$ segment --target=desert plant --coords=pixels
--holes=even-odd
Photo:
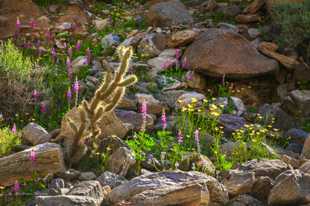
[[[59,135],[56,139],[56,141],[65,138],[65,151],[67,159],[70,163],[76,163],[82,158],[86,151],[85,139],[91,138],[92,146],[95,151],[97,148],[99,138],[103,133],[102,129],[98,125],[105,115],[109,115],[119,103],[125,93],[127,87],[135,83],[137,79],[135,75],[125,76],[129,67],[129,63],[133,53],[132,48],[120,47],[118,53],[121,60],[121,63],[118,69],[113,75],[111,71],[107,72],[100,87],[96,91],[90,101],[84,100],[78,107],[73,109],[79,117],[81,123],[78,123],[66,115],[63,121],[66,121],[74,132],[74,137],[64,137],[63,135]]]

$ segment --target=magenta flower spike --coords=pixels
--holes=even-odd
[[[46,113],[47,111],[47,107],[45,103],[41,103],[40,106],[40,112],[42,113]]]
[[[181,53],[181,49],[177,48],[179,49],[175,49],[175,56],[178,61],[180,59],[182,54]]]
[[[37,26],[37,22],[33,19],[31,19],[29,23],[29,26],[32,27],[30,28],[34,30]]]
[[[167,127],[167,119],[165,110],[163,108],[161,119],[162,127],[164,131]]]
[[[182,144],[183,142],[183,138],[184,140],[183,135],[181,130],[178,130],[177,136],[177,140],[179,144]]]
[[[18,32],[21,28],[21,22],[19,18],[20,17],[17,17],[16,22],[16,29]]]
[[[16,124],[14,123],[12,128],[11,131],[13,134],[16,134],[17,130]]]
[[[79,81],[76,79],[73,85],[73,90],[77,95],[79,93],[80,87]]]
[[[67,70],[68,77],[71,81],[73,72],[72,64],[70,58],[71,57],[67,57],[66,63],[67,69]]]
[[[35,89],[34,89],[32,93],[32,98],[36,101],[38,101],[39,95],[40,95],[38,91]]]
[[[33,163],[35,163],[37,158],[37,156],[35,150],[31,150],[31,151],[29,155],[29,160]]]
[[[76,44],[75,48],[78,52],[81,48],[81,41],[79,39]]]
[[[68,50],[68,55],[70,58],[71,59],[72,59],[73,53],[72,47],[69,47]]]
[[[21,189],[20,184],[18,180],[16,180],[14,184],[12,189],[14,193],[18,193],[20,190]]]
[[[69,88],[66,94],[67,100],[69,102],[71,102],[72,98],[72,92],[71,88]]]
[[[51,55],[53,63],[56,63],[57,57],[57,53],[55,48],[53,47],[51,50]]]

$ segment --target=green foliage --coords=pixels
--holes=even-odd
[[[11,40],[9,40],[3,44],[3,41],[0,45],[0,74],[5,75],[11,80],[19,80],[17,81],[25,80],[29,79],[31,73],[34,66],[34,65],[29,57],[25,57],[22,52],[17,48]]]
[[[143,161],[147,159],[147,155],[152,155],[156,158],[161,161],[163,165],[168,165],[173,168],[177,167],[177,165],[182,159],[183,154],[186,152],[186,148],[177,142],[176,137],[172,135],[172,133],[168,131],[158,131],[154,134],[149,134],[142,132],[135,133],[134,138],[126,141],[126,142],[130,148],[134,153],[135,157],[139,162]]]
[[[12,151],[12,149],[21,144],[21,139],[16,134],[12,133],[10,129],[6,127],[0,129],[0,157],[4,156],[8,154]]]
[[[240,163],[253,159],[274,158],[273,154],[271,154],[268,150],[266,143],[267,142],[267,138],[270,134],[271,133],[271,129],[262,125],[258,124],[249,124],[233,133],[233,138],[235,141],[235,146],[233,150],[232,161],[235,163],[233,164]]]
[[[177,67],[171,67],[173,68],[168,68],[160,73],[160,74],[165,76],[168,77],[174,78],[179,80],[183,80],[181,79],[185,76],[186,72],[184,69]]]
[[[283,46],[290,46],[295,47],[303,43],[304,40],[309,39],[310,35],[310,1],[304,1],[304,3],[284,3],[274,6],[272,13],[272,18],[274,22],[280,25],[281,29],[281,34],[276,37],[278,43]]]

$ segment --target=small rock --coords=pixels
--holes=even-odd
[[[150,33],[152,34],[147,34],[140,42],[138,46],[138,52],[149,58],[155,57],[156,56],[160,54],[162,50],[164,50],[166,47],[166,42],[167,40],[165,35],[160,33]]]
[[[228,205],[231,206],[264,206],[264,204],[260,201],[249,195],[245,194],[244,195],[240,195],[236,197],[229,201]]]
[[[97,19],[93,21],[93,22],[95,26],[96,30],[100,31],[111,25],[111,22],[109,18],[105,18],[107,19]]]
[[[124,147],[120,147],[120,148],[116,150],[113,154],[109,156],[109,158],[107,162],[107,170],[113,173],[118,174],[121,176],[126,176],[127,173],[131,166],[132,167],[136,162],[136,161],[132,152],[128,148]]]
[[[195,153],[189,153],[184,155],[183,159],[180,163],[179,168],[180,169],[184,171],[191,171],[194,164],[197,172],[198,171],[205,173],[209,175],[214,175],[215,173],[215,167],[212,162],[208,157],[201,154]]]
[[[193,23],[193,19],[188,11],[182,2],[178,0],[170,0],[166,1],[163,1],[152,5],[146,15],[146,17],[150,25],[155,26],[159,26],[164,27],[183,24],[189,24]]]
[[[235,131],[243,127],[245,127],[244,126],[246,122],[244,118],[236,115],[226,114],[222,114],[220,117],[219,121],[222,126],[223,124],[224,129],[224,133],[225,132],[229,134],[230,134]]]
[[[165,107],[159,100],[155,99],[152,95],[148,94],[145,94],[137,93],[135,96],[137,100],[139,105],[143,105],[141,104],[145,101],[147,104],[148,109],[148,113],[153,114],[161,114]]]
[[[106,171],[100,175],[97,179],[101,184],[103,186],[109,185],[111,189],[112,189],[116,187],[125,183],[127,183],[127,180],[123,177],[114,173],[107,171]]]
[[[79,177],[79,180],[84,181],[93,180],[97,178],[98,177],[94,174],[96,173],[90,172],[82,172]]]
[[[190,43],[194,41],[198,34],[196,31],[192,30],[181,30],[183,31],[179,31],[172,34],[169,39],[167,44],[169,48],[175,48],[185,46]]]
[[[259,35],[260,37],[260,31],[258,29],[254,28],[249,28],[248,30],[248,34],[251,39],[256,39]]]
[[[229,171],[229,176],[224,179],[223,183],[226,188],[228,191],[229,195],[234,196],[236,196],[242,194],[250,193],[255,182],[255,176],[254,172],[250,171],[241,171],[237,169],[235,169]]]
[[[143,121],[142,113],[138,113],[133,111],[121,110],[117,110],[115,111],[117,116],[122,122],[130,124],[133,126],[133,130],[136,131],[140,131],[142,127],[144,122]],[[148,129],[152,129],[154,126],[155,121],[152,115],[148,114],[146,116],[146,123],[145,127]]]
[[[36,145],[48,142],[50,140],[50,136],[48,132],[42,127],[39,125],[35,123],[30,123],[25,127],[23,128],[22,133],[22,138],[33,145]]]
[[[116,46],[120,44],[120,37],[117,35],[113,34],[110,34],[106,35],[106,36],[102,38],[101,43],[102,47],[105,49],[112,48],[110,47]]]
[[[297,205],[300,203],[310,203],[309,194],[310,196],[309,190],[310,192],[310,174],[307,174],[302,172],[298,170],[289,170],[285,172],[284,172],[277,177],[275,181],[275,184],[270,193],[268,200],[268,205]]]
[[[261,20],[261,16],[260,16],[257,14],[239,14],[239,15],[235,17],[237,18],[235,18],[238,23],[244,24],[255,23],[260,21]]]
[[[72,65],[73,73],[76,74],[84,67],[88,65],[86,64],[87,60],[87,57],[85,56],[80,56],[78,57],[72,61]]]
[[[285,138],[289,138],[291,143],[294,143],[303,145],[305,141],[309,136],[309,133],[304,131],[305,130],[293,128],[289,130],[284,134]]]
[[[178,97],[177,101],[175,103],[176,108],[181,108],[190,104],[194,101],[193,100],[197,101],[196,105],[198,106],[201,105],[203,100],[206,99],[206,96],[200,93],[194,92],[187,92]]]
[[[202,91],[206,88],[207,84],[206,78],[202,75],[196,72],[192,71],[188,71],[185,76],[186,82],[188,86],[189,87],[193,89],[198,89],[196,90]]]
[[[274,182],[270,177],[262,176],[257,178],[252,188],[252,190],[251,194],[258,199],[262,201],[266,201],[267,200],[271,190],[273,186],[273,182]]]
[[[48,189],[58,189],[65,188],[65,181],[61,178],[57,178],[53,179],[50,183],[49,182]]]

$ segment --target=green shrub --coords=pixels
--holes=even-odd
[[[304,3],[287,3],[283,4],[275,5],[272,10],[272,19],[275,23],[279,25],[281,30],[281,34],[276,37],[276,41],[282,46],[287,46],[296,47],[301,44],[306,40],[310,38],[310,1],[304,1]]]
[[[4,128],[0,129],[0,157],[1,157],[10,153],[14,147],[21,144],[21,139],[15,134],[10,131],[11,130],[7,128]]]
[[[31,73],[34,66],[34,65],[29,57],[25,57],[22,52],[17,48],[11,40],[9,40],[3,44],[3,41],[0,45],[0,74],[5,75],[10,79],[8,80],[19,80],[17,81],[29,79]]]

